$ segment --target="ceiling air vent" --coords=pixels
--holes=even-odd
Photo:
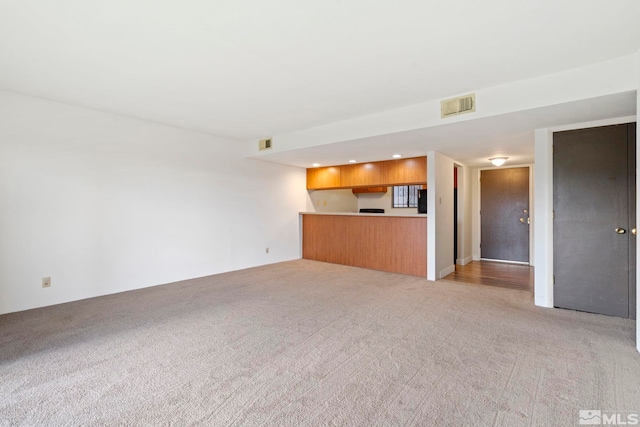
[[[272,138],[265,138],[267,139],[263,139],[259,140],[259,149],[260,151],[267,150],[272,148]]]
[[[475,94],[471,94],[460,97],[445,100],[441,101],[441,118],[453,116],[465,113],[475,112],[476,108],[475,101]]]

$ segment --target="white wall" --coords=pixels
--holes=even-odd
[[[322,190],[308,191],[307,204],[307,211],[312,212],[358,212],[358,199],[353,193],[351,189],[337,189],[335,190]]]
[[[535,200],[533,213],[535,225],[534,234],[534,242],[536,265],[534,272],[534,300],[536,305],[543,307],[553,307],[553,143],[552,132],[547,129],[536,129],[535,134],[535,144],[534,196]]]
[[[471,219],[472,225],[472,259],[475,261],[480,261],[481,257],[480,248],[480,214],[479,216],[480,208],[480,168],[473,168],[470,173],[471,177],[471,186],[472,198],[471,205],[472,215]]]
[[[298,212],[305,209],[305,170],[243,158],[242,144],[192,132],[0,91],[0,314],[139,288],[291,259],[299,258],[299,233]],[[52,276],[52,287],[44,290],[40,284],[43,276]]]
[[[456,165],[458,170],[458,257],[455,262],[460,265],[464,265],[472,261],[472,217],[471,176],[471,168],[460,165]]]
[[[427,156],[427,166],[429,187],[428,198],[428,233],[427,237],[428,247],[428,263],[427,276],[428,280],[434,280],[441,279],[455,270],[454,258],[453,229],[454,216],[453,212],[454,164],[453,160],[437,152],[429,152]]]

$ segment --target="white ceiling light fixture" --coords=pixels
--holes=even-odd
[[[318,163],[313,163],[312,166],[314,167],[318,167],[321,165]]]
[[[349,160],[348,163],[357,163],[357,160],[351,159],[353,160]]]
[[[490,158],[489,160],[494,166],[499,167],[503,165],[505,163],[508,158],[509,157],[492,157],[494,158]]]
[[[393,154],[392,157],[395,158],[400,158],[403,156],[400,154]]]

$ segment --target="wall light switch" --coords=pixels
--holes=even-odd
[[[42,282],[42,288],[47,288],[51,287],[51,277],[43,277]]]

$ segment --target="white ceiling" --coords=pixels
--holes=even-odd
[[[244,141],[286,133],[565,70],[636,53],[640,47],[640,3],[636,0],[539,0],[431,1],[345,0],[321,1],[299,0],[192,0],[174,1],[140,0],[81,1],[73,0],[0,1],[0,89],[31,95]],[[530,116],[498,122],[487,119],[470,129],[467,125],[443,126],[420,133],[408,133],[393,144],[405,144],[408,154],[418,139],[433,141],[432,148],[446,150],[441,135],[474,136],[481,153],[465,153],[469,145],[450,152],[471,159],[513,144],[531,157],[532,124],[546,113],[533,111]],[[341,144],[341,150],[369,149],[389,142],[384,137]],[[271,160],[294,164],[302,162],[294,150]]]

